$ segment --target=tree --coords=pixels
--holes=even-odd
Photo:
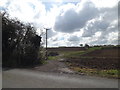
[[[11,19],[10,20],[9,15],[5,14],[7,13],[2,13],[2,45],[3,61],[3,66],[21,66],[32,65],[40,62],[40,58],[38,58],[38,54],[40,46],[41,38],[40,36],[36,35],[36,30],[35,28],[30,25],[32,24],[24,24],[18,20],[16,19]]]
[[[89,49],[90,46],[87,44],[86,43],[84,47],[87,49]]]
[[[80,44],[81,47],[83,47],[83,44]]]

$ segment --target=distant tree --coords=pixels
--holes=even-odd
[[[83,47],[83,44],[80,44],[81,47]]]
[[[87,44],[85,44],[84,48],[85,47],[87,50],[90,46]]]

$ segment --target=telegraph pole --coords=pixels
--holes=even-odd
[[[48,59],[47,50],[47,31],[51,29],[44,28],[46,29],[46,61]]]

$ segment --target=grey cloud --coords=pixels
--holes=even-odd
[[[95,41],[90,42],[90,44],[94,45],[94,44],[98,45],[109,44],[118,44],[119,41],[117,37],[116,38],[115,40],[109,40],[108,37],[110,33],[111,33],[116,31],[109,31],[105,30],[107,31],[103,31],[100,37],[97,37],[99,38]],[[117,30],[116,32],[118,32]]]
[[[74,29],[78,28],[78,25],[76,25],[80,22],[76,19],[78,19],[78,14],[72,9],[68,10],[67,12],[65,12],[64,16],[58,16],[56,19],[55,25],[54,28],[56,31],[65,32],[71,32],[69,33],[74,32]],[[75,24],[72,23],[77,23]]]
[[[101,39],[94,41],[89,43],[89,44],[94,45],[103,45],[107,44],[108,40],[107,42],[107,39]]]
[[[118,19],[118,15],[117,17],[118,13],[118,4],[115,4],[117,5],[111,8],[104,8],[100,9],[100,13],[105,14],[104,16],[104,20],[110,21],[116,19]]]
[[[111,44],[115,44],[120,45],[119,40],[113,40]]]
[[[56,37],[55,38],[51,38],[51,40],[55,42],[56,41],[59,39]]]
[[[85,29],[84,30],[82,36],[82,37],[78,38],[80,37],[75,36],[71,36],[68,40],[71,44],[77,45],[80,41],[86,37],[93,37],[93,35],[95,35],[96,32],[101,32],[101,37],[100,35],[96,41],[93,41],[91,40],[89,44],[111,44],[109,43],[113,44],[117,44],[118,42],[118,40],[111,40],[113,41],[108,40],[108,35],[112,32],[118,32],[118,25],[117,23],[113,25],[115,27],[110,27],[112,26],[111,23],[115,20],[117,20],[118,16],[117,16],[118,14],[117,7],[118,9],[117,4],[115,7],[111,8],[103,8],[99,10],[98,9],[94,7],[95,6],[89,3],[85,3],[87,4],[85,5],[84,6],[84,7],[81,12],[77,13],[74,9],[69,9],[68,11],[64,12],[64,15],[62,16],[59,15],[56,19],[55,26],[54,25],[55,30],[60,32],[71,33],[76,31],[80,29],[81,28]],[[98,18],[96,19],[95,20],[95,21],[88,24],[87,22],[92,19],[95,19],[93,18]],[[100,17],[102,17],[102,20],[97,20]],[[87,6],[88,4],[90,5],[88,6]],[[95,38],[91,38],[93,39]]]
[[[96,40],[95,41],[91,41],[90,44],[95,45],[93,44],[100,45],[107,44],[108,40],[106,39],[109,37],[107,37],[109,33],[102,32],[101,36]]]
[[[114,32],[116,32],[118,30],[118,26],[117,24],[113,25],[115,27],[111,27],[111,23],[115,20],[117,20],[117,6],[116,6],[112,8],[103,8],[99,10],[98,9],[94,7],[94,5],[89,2],[88,4],[87,2],[85,6],[84,4],[84,7],[81,12],[77,13],[74,9],[70,9],[63,14],[65,15],[61,16],[59,15],[56,19],[55,25],[54,28],[55,30],[60,32],[71,33],[76,31],[80,29],[81,28],[85,29],[84,30],[82,36],[83,37],[72,36],[67,40],[70,42],[72,43],[70,44],[77,44],[75,45],[79,44],[79,42],[86,37],[93,37],[93,34],[94,36],[96,32],[100,31],[102,33],[100,37],[95,41],[92,41],[88,43],[91,44],[107,44],[111,42],[111,44],[117,44],[117,40],[114,40],[109,42],[108,37],[109,33]],[[92,19],[94,19],[95,17],[95,21],[88,24],[88,21]],[[100,17],[104,18],[101,20],[96,20]],[[81,40],[80,39],[81,37]]]
[[[119,40],[117,39],[109,41],[107,38],[108,38],[108,33],[105,34],[104,32],[99,38],[95,41],[90,42],[91,45],[99,45],[112,44],[119,44]]]
[[[102,36],[106,35],[107,34],[113,32],[115,32],[119,29],[117,28],[118,26],[116,23],[112,29],[111,27],[111,23],[115,20],[117,20],[117,6],[116,6],[112,8],[105,8],[100,10],[99,16],[103,18],[102,20],[97,20],[88,24],[88,26],[84,27],[84,31],[82,35],[84,37],[93,37],[91,36],[95,35],[95,33],[99,31],[102,32]],[[103,17],[102,15],[103,13]]]
[[[64,12],[63,16],[59,15],[56,19],[54,27],[55,30],[60,32],[71,33],[80,29],[81,28],[83,28],[85,26],[86,22],[96,17],[98,13],[99,12],[97,8],[95,8],[94,4],[90,2],[89,2],[85,3],[85,4],[82,10],[78,12],[74,11],[76,10],[74,9],[73,8],[68,10],[65,12]]]
[[[99,31],[103,32],[103,31],[107,30],[107,29],[109,26],[110,22],[108,22],[103,20],[101,21],[95,21],[94,23],[90,23],[88,26],[84,28],[84,33],[83,31],[82,37],[90,37],[94,35],[95,35],[95,33]],[[85,28],[86,28],[86,29],[85,30]]]
[[[117,4],[115,7],[111,8],[102,8],[98,10],[98,9],[94,7],[94,6],[91,2],[87,2],[87,4],[86,2],[83,8],[80,12],[76,12],[74,9],[70,9],[65,12],[64,12],[63,16],[59,15],[56,19],[54,28],[55,30],[60,32],[69,33],[76,32],[76,31],[81,29],[82,27],[83,29],[84,30],[81,38],[89,37],[93,37],[93,34],[94,36],[96,32],[100,32],[102,33],[100,37],[99,36],[98,40],[90,42],[92,44],[107,44],[109,41],[107,36],[112,32],[116,32],[118,30],[118,26],[117,24],[113,25],[115,27],[111,27],[111,24],[113,21],[118,19],[118,14],[117,7],[118,9]],[[76,36],[71,36],[68,40],[68,41],[73,43],[77,42],[78,38],[77,36],[75,37]],[[88,21],[92,19],[94,19],[95,17],[95,21],[90,23],[89,25],[88,22]],[[100,17],[102,17],[102,20],[96,20]],[[113,40],[115,41],[111,41],[111,43],[116,43],[117,41]]]
[[[68,38],[68,41],[79,41],[81,39],[79,37],[75,36],[70,36],[72,37]]]
[[[92,32],[94,31],[90,30],[85,30],[84,28],[84,31],[82,35],[82,37],[90,37],[94,34],[96,34]]]
[[[57,33],[52,30],[48,30],[47,35],[48,33],[48,38],[50,38],[56,35]]]

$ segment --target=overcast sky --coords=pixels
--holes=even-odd
[[[8,12],[11,18],[17,17],[20,20],[24,22],[28,22],[33,24],[37,29],[38,34],[46,31],[42,28],[50,28],[52,29],[48,31],[48,46],[52,47],[61,46],[80,46],[80,44],[87,44],[94,45],[113,44],[118,44],[118,0],[0,0],[0,10],[4,11],[4,10]]]

